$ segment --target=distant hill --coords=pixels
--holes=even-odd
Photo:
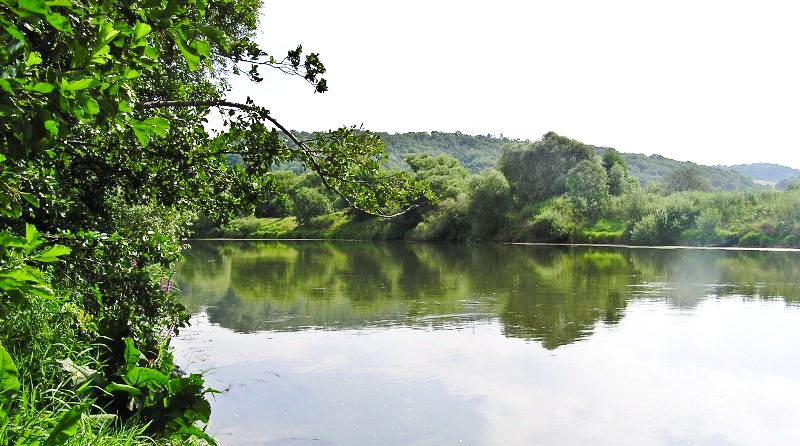
[[[407,169],[404,159],[408,155],[415,153],[447,153],[460,160],[469,170],[475,172],[494,166],[502,153],[504,147],[515,144],[522,144],[527,141],[514,140],[500,136],[484,135],[473,136],[460,133],[430,132],[398,133],[392,134],[378,133],[386,144],[389,155],[389,167],[400,169]],[[656,181],[666,181],[669,174],[676,168],[690,163],[673,160],[659,155],[648,156],[641,154],[621,153],[632,173],[643,185]],[[726,168],[699,165],[701,170],[715,188],[728,190],[743,189],[753,187],[754,183],[748,176]],[[607,148],[596,147],[600,154]]]
[[[671,159],[656,154],[648,156],[643,154],[621,153],[631,172],[643,185],[657,181],[666,181],[671,172],[679,166],[695,164],[688,162],[684,162]],[[722,167],[698,165],[698,167],[714,188],[726,190],[734,190],[750,188],[754,186],[752,179],[744,174]]]
[[[510,144],[517,144],[521,142],[500,136],[484,135],[466,135],[459,132],[453,133],[437,132],[429,132],[397,133],[393,134],[378,132],[378,133],[386,145],[389,156],[389,167],[397,169],[408,169],[405,159],[408,155],[421,153],[442,154],[447,153],[459,159],[465,167],[471,171],[476,172],[489,168],[494,167],[501,154],[504,147]]]
[[[727,166],[727,169],[733,170],[739,172],[752,178],[758,180],[768,181],[774,183],[778,183],[784,180],[792,178],[800,177],[800,170],[781,165],[766,163],[754,163],[752,164],[747,164]]]

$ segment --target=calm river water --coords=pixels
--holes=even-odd
[[[222,444],[299,446],[466,445],[789,445],[800,443],[800,252],[629,249],[620,248],[297,241],[293,242],[195,242],[178,272],[182,299],[193,315],[192,322],[173,343],[178,362],[190,370],[207,370],[209,385],[225,392],[212,398],[211,430]]]

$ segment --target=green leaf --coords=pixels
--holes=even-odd
[[[90,98],[88,98],[85,102],[84,106],[89,114],[94,115],[98,114],[100,110],[99,105],[94,99]]]
[[[133,79],[138,77],[142,74],[137,70],[131,69],[127,69],[124,75],[125,79]]]
[[[30,193],[20,192],[20,197],[22,198],[31,205],[35,207],[39,207],[40,204],[38,198],[34,195]]]
[[[163,374],[161,372],[154,369],[143,367],[132,367],[125,375],[125,379],[128,384],[137,387],[141,387],[145,385],[152,384],[160,386],[165,386],[168,382],[168,378]]]
[[[46,120],[44,123],[44,127],[50,132],[51,136],[57,136],[59,131],[59,126],[57,121],[53,120]]]
[[[68,19],[64,16],[58,13],[48,12],[46,15],[47,22],[57,30],[71,35],[73,31],[70,24]]]
[[[38,52],[31,52],[26,60],[26,66],[29,67],[36,65],[42,62],[43,60],[40,53]]]
[[[29,223],[27,224],[26,225],[26,239],[29,243],[39,238],[39,233],[35,226]]]
[[[112,393],[116,391],[121,391],[129,394],[135,396],[139,396],[143,393],[135,387],[125,384],[110,383],[105,389],[108,392]]]
[[[135,346],[133,339],[129,338],[124,339],[125,346],[124,357],[126,364],[126,369],[129,369],[138,366],[139,360],[145,357]]]
[[[150,126],[153,132],[157,135],[161,137],[165,137],[170,126],[170,123],[167,119],[159,117],[152,117],[154,118],[149,118],[144,121],[144,124]]]
[[[19,7],[26,10],[36,13],[41,14],[47,14],[48,10],[44,1],[45,0],[19,0]]]
[[[81,366],[74,363],[69,357],[63,360],[57,360],[57,362],[61,364],[64,371],[70,373],[70,377],[74,385],[80,385],[92,379],[97,375],[97,371],[86,366]]]
[[[190,71],[195,71],[200,63],[200,56],[194,51],[194,49],[187,45],[185,41],[181,37],[177,35],[179,33],[173,33],[175,40],[176,44],[178,45],[183,56],[189,66]]]
[[[12,89],[9,81],[5,79],[0,79],[0,88],[1,88],[5,91],[10,94],[14,94]]]
[[[206,58],[210,57],[210,44],[206,41],[194,41],[191,46],[196,49],[197,54]]]
[[[67,87],[67,89],[71,91],[75,91],[82,90],[101,85],[99,81],[93,78],[85,78],[78,80],[74,81],[70,81]]]
[[[0,398],[9,397],[16,393],[20,390],[20,384],[18,378],[18,371],[10,355],[0,342]]]
[[[140,22],[137,22],[134,28],[134,32],[133,41],[137,41],[149,34],[152,30],[151,26],[148,24]]]
[[[3,27],[6,31],[10,35],[20,42],[20,43],[27,44],[27,41],[24,35],[19,30],[19,29],[12,25],[11,25]]]
[[[53,91],[55,87],[52,84],[44,82],[37,82],[31,89],[34,91],[45,94],[49,93]]]
[[[72,5],[72,1],[70,0],[49,0],[51,1],[46,1],[46,5],[50,7],[71,7]]]
[[[30,282],[35,284],[39,284],[44,282],[44,278],[39,271],[29,267],[24,268],[16,269],[8,273],[4,274],[4,277],[8,277],[13,279],[19,282]]]
[[[205,432],[197,427],[192,425],[186,425],[179,428],[178,434],[186,438],[194,436],[199,438],[205,440],[209,445],[216,446],[217,444],[213,438]]]
[[[20,389],[20,383],[18,377],[18,371],[10,355],[0,343],[0,425],[4,424],[8,416],[8,412],[12,401]]]
[[[150,129],[144,126],[140,123],[133,123],[132,125],[135,135],[139,141],[142,147],[146,147],[149,143],[150,139]]]
[[[3,231],[0,235],[0,246],[18,248],[23,248],[28,246],[28,241],[24,238],[13,235]]]
[[[120,31],[114,28],[113,23],[109,22],[104,22],[101,26],[99,31],[99,35],[100,45],[106,45],[114,39],[120,32]]]
[[[40,262],[48,263],[57,261],[58,257],[66,255],[70,253],[71,249],[65,246],[61,245],[54,245],[35,255],[32,260]]]
[[[64,413],[57,424],[53,429],[43,445],[44,446],[57,445],[63,444],[76,434],[78,427],[78,423],[80,420],[83,412],[88,406],[88,404],[83,404],[73,407]]]
[[[38,284],[27,288],[25,291],[30,294],[38,297],[45,298],[51,298],[55,296],[55,294],[53,290],[47,286],[42,284]]]

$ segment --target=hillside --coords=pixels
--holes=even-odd
[[[769,181],[774,183],[778,183],[786,179],[800,177],[800,170],[781,165],[766,163],[754,163],[747,164],[727,166],[726,169],[734,170],[754,179]]]
[[[643,154],[621,153],[631,172],[643,185],[656,181],[665,181],[671,172],[680,166],[693,164],[693,163],[674,160],[656,154],[648,156]],[[734,190],[749,188],[754,186],[752,179],[738,172],[719,167],[699,165],[697,166],[715,189]]]
[[[404,169],[408,168],[405,162],[406,156],[417,153],[449,154],[459,159],[466,168],[474,173],[487,168],[494,167],[501,154],[504,147],[511,144],[517,144],[521,141],[489,135],[466,135],[459,132],[453,133],[437,132],[429,132],[397,133],[393,134],[378,132],[378,133],[387,146],[387,150],[389,154],[389,168]]]
[[[458,159],[473,173],[495,165],[501,154],[504,147],[515,144],[524,144],[522,141],[488,135],[471,136],[460,133],[427,132],[416,132],[399,134],[379,133],[386,144],[389,155],[389,168],[408,168],[404,161],[407,155],[415,153],[447,153]],[[677,161],[658,155],[647,156],[642,154],[621,153],[630,168],[631,172],[643,185],[656,181],[665,181],[667,177],[676,167],[693,163]],[[750,178],[738,172],[724,168],[700,165],[699,167],[714,188],[727,190],[742,189],[755,186]],[[601,153],[605,148],[595,147]]]

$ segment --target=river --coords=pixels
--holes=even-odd
[[[300,241],[230,242],[196,241],[177,271],[181,298],[192,315],[191,324],[173,341],[177,363],[192,371],[206,371],[209,385],[223,392],[212,397],[211,431],[222,445],[321,446],[402,445],[794,445],[800,432],[800,252],[629,249],[625,248]]]

